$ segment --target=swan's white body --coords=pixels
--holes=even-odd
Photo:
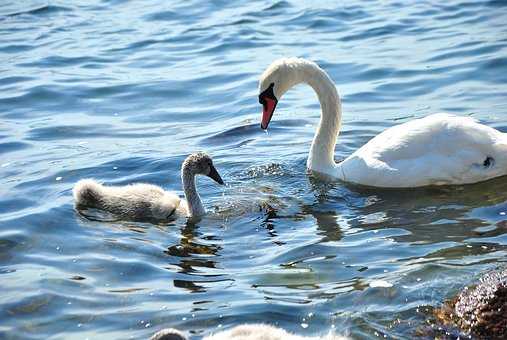
[[[208,176],[220,184],[224,184],[213,164],[211,158],[202,152],[188,156],[182,164],[181,177],[184,193],[186,200],[181,200],[179,196],[172,192],[168,192],[157,186],[149,184],[140,183],[124,186],[105,186],[92,179],[86,179],[78,181],[72,190],[77,209],[94,208],[106,211],[123,218],[138,220],[149,219],[164,220],[176,218],[182,215],[189,217],[203,216],[206,212],[196,188],[195,181],[195,175],[200,174]]]
[[[346,340],[346,337],[331,334],[315,337],[308,337],[300,336],[287,332],[280,328],[264,324],[247,324],[243,325],[240,325],[228,330],[216,333],[216,334],[204,337],[203,340]],[[164,329],[158,332],[151,337],[150,340],[189,340],[182,332],[170,328],[168,329]]]
[[[432,185],[463,184],[479,182],[507,174],[507,135],[490,127],[478,123],[472,118],[455,116],[447,114],[435,114],[392,127],[382,132],[339,164],[334,163],[334,150],[341,123],[341,102],[335,87],[328,75],[317,64],[298,58],[286,58],[274,62],[262,75],[260,85],[261,92],[273,84],[274,95],[279,98],[289,89],[299,83],[304,82],[310,85],[317,93],[322,109],[322,116],[311,147],[307,163],[309,170],[348,182],[377,187],[415,187]],[[269,123],[270,116],[262,120]]]
[[[504,161],[507,156],[507,140],[504,134],[490,127],[480,124],[468,117],[459,117],[446,114],[435,114],[392,127],[379,134],[358,150],[336,166],[335,170],[342,180],[362,184],[381,187],[414,187],[432,185],[460,184],[475,183],[507,174],[507,166]],[[489,156],[489,165],[484,164]]]

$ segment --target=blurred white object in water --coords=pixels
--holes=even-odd
[[[288,332],[280,328],[265,324],[247,324],[237,326],[229,330],[223,331],[217,333],[203,338],[203,340],[345,340],[349,338],[336,335],[330,333],[322,336],[310,337],[299,336]],[[188,338],[181,332],[175,329],[167,328],[155,333],[149,340],[188,340]]]

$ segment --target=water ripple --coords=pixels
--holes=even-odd
[[[0,181],[0,272],[3,294],[0,300],[0,338],[147,338],[160,328],[174,327],[191,332],[195,338],[245,322],[272,322],[301,335],[319,335],[334,328],[359,338],[414,338],[415,330],[429,319],[430,310],[485,270],[500,264],[507,254],[505,177],[477,185],[409,190],[379,190],[323,180],[306,173],[306,157],[320,116],[318,99],[307,85],[297,87],[283,95],[267,133],[259,129],[258,76],[275,57],[300,56],[316,61],[330,74],[342,98],[343,120],[334,158],[342,160],[387,127],[445,109],[460,115],[472,115],[486,124],[507,132],[505,111],[507,60],[504,56],[507,49],[505,1],[393,2],[310,3],[293,1],[257,2],[184,2],[97,0],[68,4],[31,0],[23,2],[8,1],[0,5],[1,58],[0,95]],[[72,186],[79,178],[92,177],[114,186],[147,181],[182,194],[180,164],[189,153],[203,150],[210,153],[227,186],[218,186],[206,177],[198,177],[197,185],[208,215],[197,221],[182,219],[157,224],[126,222],[113,219],[84,217],[73,209]]]

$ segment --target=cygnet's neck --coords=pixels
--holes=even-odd
[[[193,217],[197,216],[201,216],[205,214],[205,210],[199,195],[196,189],[195,179],[195,175],[188,167],[182,167],[182,181],[184,193],[187,203],[189,216]]]
[[[308,169],[323,173],[334,173],[336,166],[334,159],[334,151],[341,124],[341,104],[339,96],[335,87],[329,76],[319,67],[314,63],[305,61],[298,63],[298,66],[292,69],[297,73],[295,79],[297,80],[296,84],[302,82],[306,83],[312,87],[317,94],[321,107],[321,118],[318,126],[311,146],[307,163]]]

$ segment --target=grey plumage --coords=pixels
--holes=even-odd
[[[211,158],[206,153],[196,153],[187,157],[182,165],[182,180],[184,192],[187,202],[182,202],[176,194],[168,192],[157,186],[149,184],[139,183],[123,186],[106,186],[93,179],[84,179],[77,182],[73,189],[73,193],[76,209],[95,208],[109,212],[122,218],[135,220],[150,219],[163,220],[173,218],[180,214],[184,214],[188,216],[198,216],[206,213],[195,186],[195,176],[199,174],[209,176],[220,184],[224,184],[213,165]]]

